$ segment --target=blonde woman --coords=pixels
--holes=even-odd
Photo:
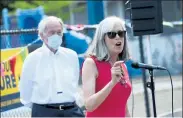
[[[131,91],[131,85],[128,74],[126,66],[124,63],[125,60],[129,59],[129,55],[126,36],[125,24],[123,20],[115,16],[111,16],[106,18],[100,22],[95,34],[93,41],[87,51],[87,55],[82,68],[82,77],[84,97],[86,112],[86,117],[130,117],[127,106],[127,101],[130,95]]]

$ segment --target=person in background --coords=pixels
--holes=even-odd
[[[38,33],[43,42],[42,46],[29,54],[26,58],[24,62],[20,81],[19,85],[20,93],[20,99],[23,104],[32,108],[32,117],[84,117],[83,111],[81,109],[76,103],[75,93],[77,93],[77,90],[79,78],[79,63],[77,54],[73,50],[59,46],[62,44],[63,29],[64,25],[61,19],[54,16],[48,16],[40,21],[38,28]]]
[[[127,101],[131,93],[131,85],[128,73],[127,68],[124,62],[129,59],[129,53],[127,43],[125,24],[123,20],[119,18],[114,16],[110,16],[101,21],[98,26],[95,33],[94,38],[88,49],[86,53],[86,58],[83,64],[82,71],[82,80],[83,86],[84,100],[86,111],[86,117],[130,117],[130,113],[129,113],[127,105]]]

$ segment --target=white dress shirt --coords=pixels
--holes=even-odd
[[[48,49],[44,43],[43,46],[34,51],[27,56],[24,62],[23,66],[22,73],[19,85],[20,93],[20,101],[25,105],[29,106],[33,103],[42,104],[61,103],[66,102],[72,102],[76,100],[75,95],[77,94],[77,90],[79,78],[79,63],[77,53],[69,49],[63,47],[59,47],[59,48],[55,54]]]

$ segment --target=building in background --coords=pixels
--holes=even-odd
[[[63,9],[65,12],[70,14],[70,18],[66,21],[64,21],[68,24],[88,24],[88,19],[87,19],[89,14],[87,12],[87,1],[74,1],[71,5]],[[168,1],[162,1],[162,2],[163,20],[169,22],[178,21],[182,21],[182,1],[180,0],[175,0],[177,1],[171,0]],[[124,18],[125,14],[125,4],[127,1],[128,0],[123,0],[121,1],[103,1],[104,9],[104,13],[105,17],[113,15],[115,15],[119,17]],[[75,11],[76,8],[80,8],[80,10]]]

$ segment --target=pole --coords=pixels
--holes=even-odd
[[[4,8],[2,12],[2,16],[4,29],[9,30],[10,26],[9,25],[8,19],[9,21],[8,10],[7,8]],[[6,48],[11,48],[10,42],[11,38],[10,40],[10,35],[8,35],[5,37],[6,41]]]
[[[87,4],[88,16],[88,24],[93,25],[93,24],[97,24],[102,20],[104,19],[104,10],[103,1],[97,1],[87,0]],[[91,37],[93,37],[94,33],[95,32],[90,31],[88,35]]]
[[[152,93],[152,96],[153,108],[154,117],[157,117],[156,109],[155,96],[155,88],[153,78],[153,70],[149,70],[150,78],[151,82],[147,82],[147,87],[151,89]]]
[[[147,63],[151,65],[152,63],[152,59],[151,48],[150,39],[150,35],[147,35],[146,45],[147,55]]]
[[[150,110],[149,103],[148,92],[146,86],[146,73],[144,69],[142,69],[142,77],[143,81],[144,93],[145,97],[144,95],[145,100],[146,112],[146,116],[149,117],[150,117]],[[140,49],[141,61],[143,64],[145,62],[144,59],[143,45],[142,38],[143,40],[142,36],[139,36],[139,45]]]

